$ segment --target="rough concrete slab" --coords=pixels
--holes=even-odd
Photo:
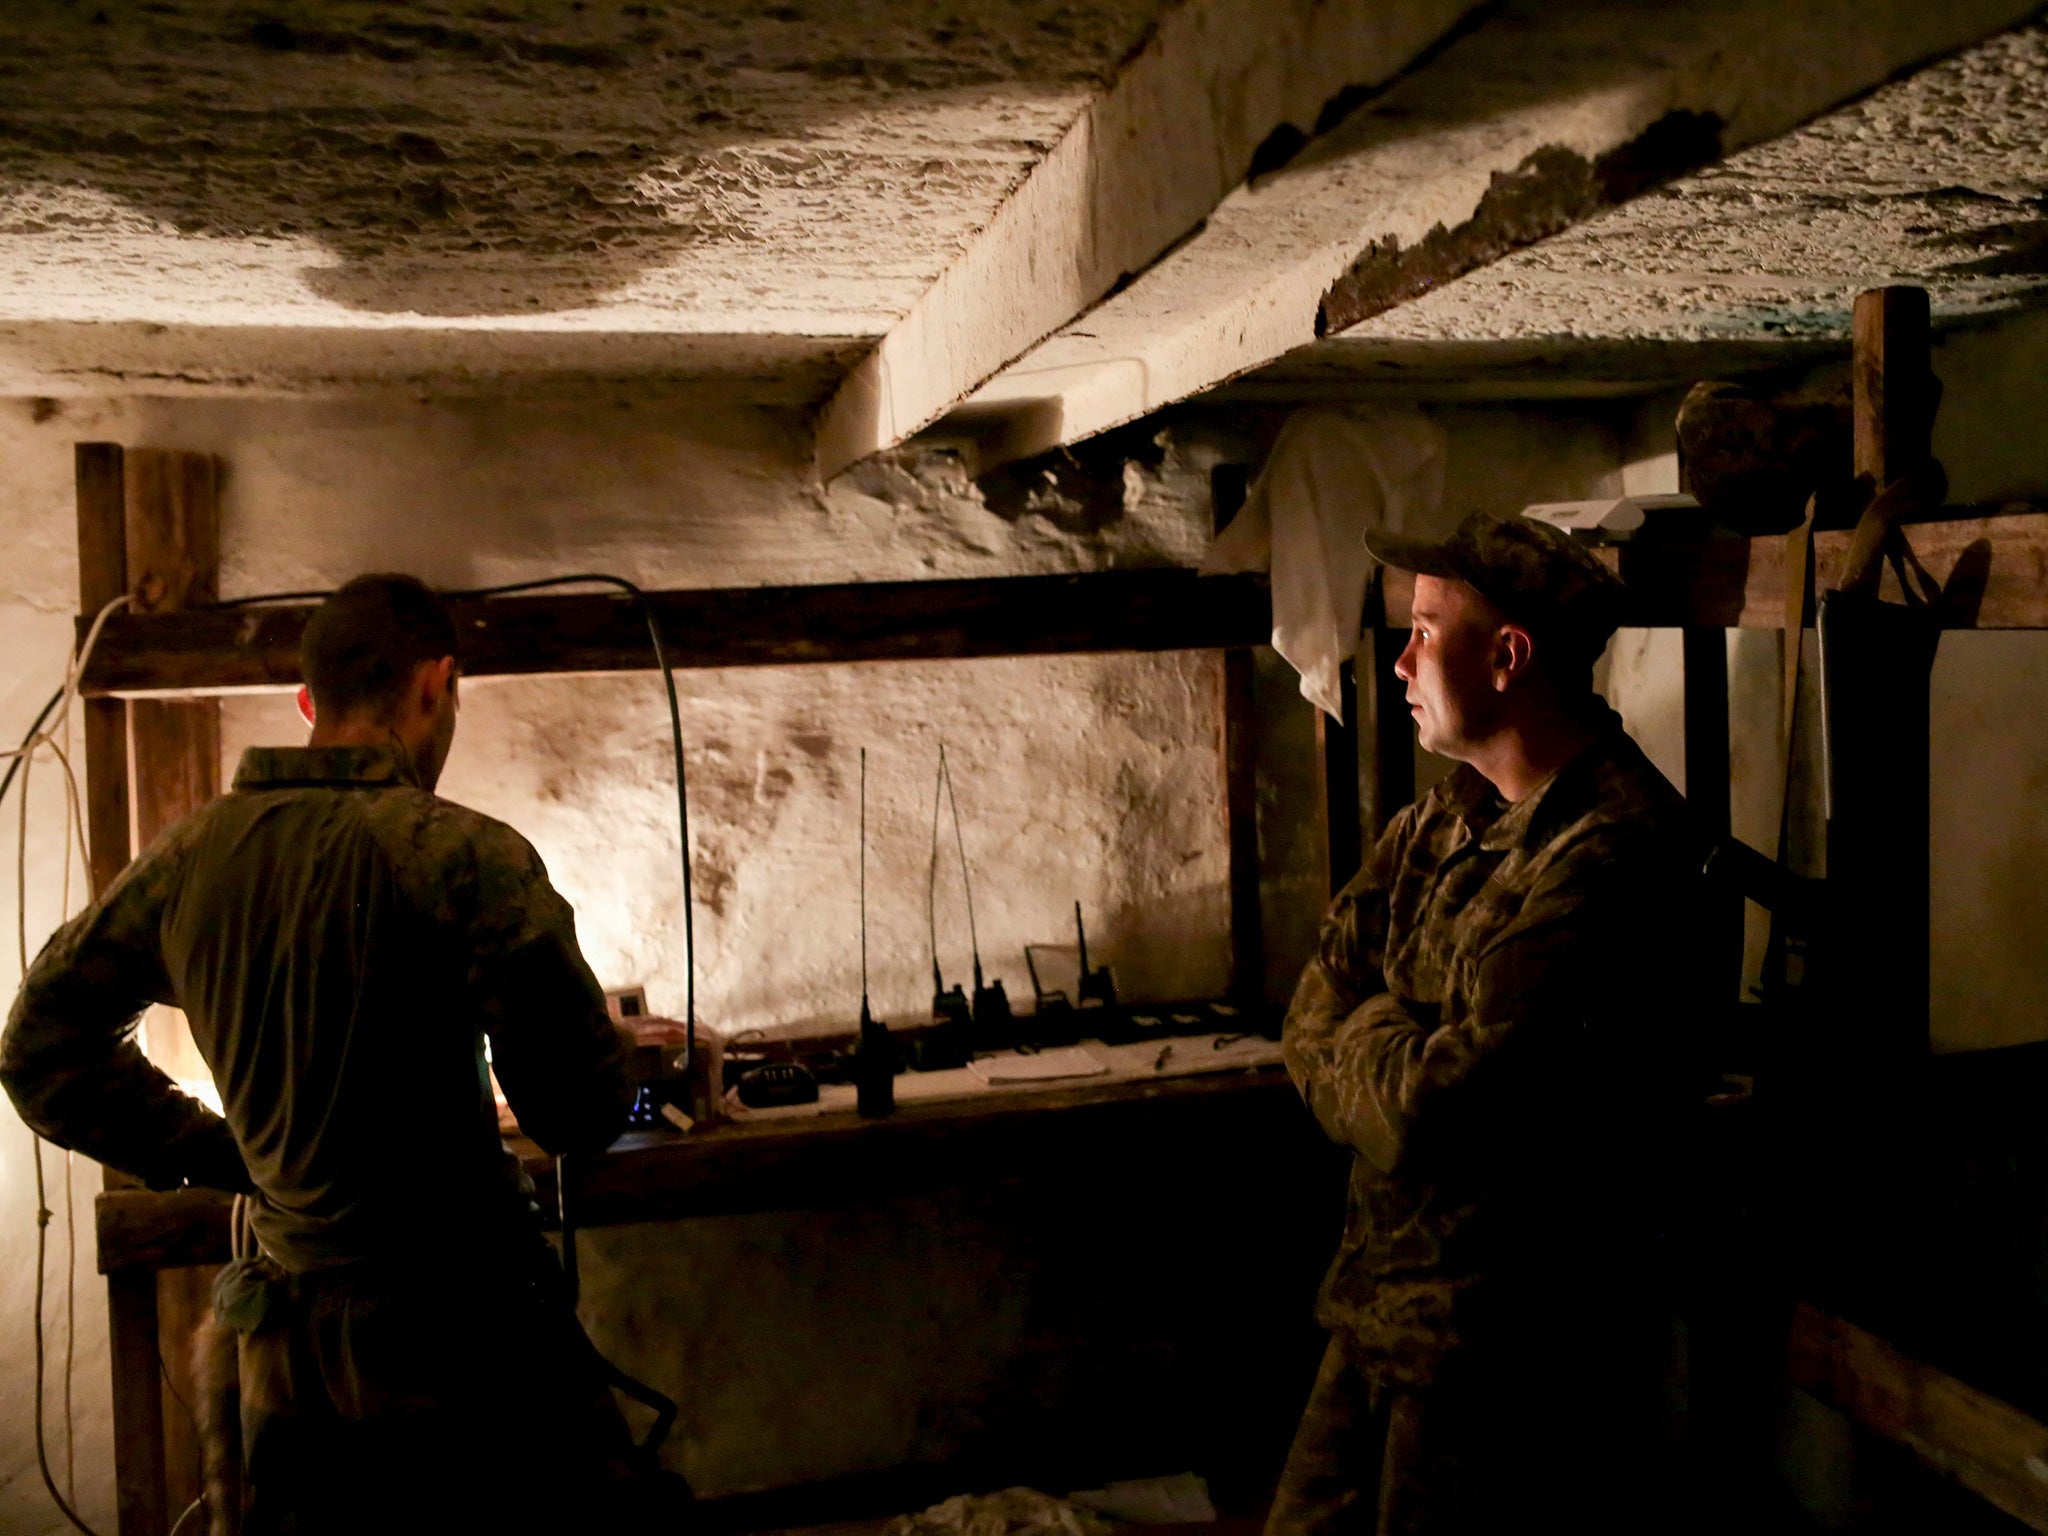
[[[182,0],[107,0],[100,5],[8,7],[0,19],[0,321],[335,327],[405,316],[416,356],[432,357],[440,320],[467,318],[504,330],[874,336],[907,309],[1149,31],[1160,0],[960,6],[944,1],[602,4],[388,5],[342,0],[277,9]]]
[[[1776,140],[1747,150],[1354,328],[1336,342],[1514,341],[1591,338],[1656,342],[1845,339],[1855,292],[1889,282],[1929,286],[1938,316],[1963,321],[2048,302],[2048,23],[2037,23],[1998,36]]]
[[[1496,307],[1482,290],[1457,301],[1433,284],[1591,213],[1603,201],[1697,158],[1707,131],[1728,148],[1762,141],[1914,64],[2023,18],[2030,6],[2012,3],[1941,7],[1728,1],[1678,10],[1599,0],[1563,5],[1504,5],[1466,36],[1406,75],[1285,166],[1228,197],[1197,236],[984,387],[968,406],[1034,414],[1037,434],[1017,446],[1026,453],[1077,439],[1283,358],[1318,337],[1334,288],[1363,274],[1368,297],[1396,304],[1418,290],[1441,318],[1435,334],[1473,340],[1501,335]],[[2046,127],[2022,78],[1993,89],[1985,116],[1949,89],[1929,90],[1926,107],[2009,133],[2015,145],[2040,142]],[[1654,314],[1669,306],[1652,284],[1615,283],[1607,305],[1581,325],[1580,335],[1615,336],[1625,314]],[[1902,131],[1895,174],[1917,167],[1945,177],[1942,146]],[[1826,154],[1807,160],[1800,185],[1820,210],[1836,190]],[[1986,88],[2013,62],[2003,57],[1981,68]],[[1602,283],[1602,267],[1582,268],[1589,289]]]

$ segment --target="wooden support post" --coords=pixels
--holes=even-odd
[[[89,620],[109,601],[128,591],[125,526],[124,455],[119,444],[83,443],[76,446],[75,459],[81,614]],[[103,890],[130,860],[131,840],[128,749],[128,705],[119,699],[95,698],[84,701],[87,821],[91,882],[95,894]]]
[[[163,1393],[158,1363],[158,1287],[155,1273],[137,1267],[108,1276],[109,1317],[116,1469],[117,1518],[120,1536],[164,1536],[169,1523],[166,1517]]]
[[[1931,368],[1931,323],[1929,295],[1923,287],[1897,286],[1865,291],[1857,296],[1852,315],[1852,401],[1855,474],[1870,479],[1873,491],[1923,466],[1931,454],[1931,431],[1939,392]]]
[[[109,1276],[108,1287],[113,1426],[118,1518],[121,1536],[161,1536],[166,1529],[163,1395],[158,1366],[157,1286],[153,1274],[139,1271]],[[84,701],[86,815],[91,882],[95,895],[104,890],[130,860],[132,848],[128,705],[119,699],[97,698]],[[75,448],[75,463],[81,612],[88,620],[127,589],[125,453],[117,443],[82,443]],[[113,1169],[103,1170],[103,1187],[113,1191],[137,1187],[138,1181]]]
[[[1319,710],[1315,711],[1319,749],[1318,768],[1325,823],[1329,895],[1333,897],[1355,876],[1362,862],[1360,725],[1358,692],[1354,664],[1346,663],[1340,670],[1340,700],[1345,718],[1337,722]]]
[[[1840,1017],[1868,1050],[1868,1065],[1896,1065],[1922,1056],[1929,1048],[1930,934],[1930,676],[1936,635],[1931,619],[1896,605],[1847,601],[1852,594],[1830,592],[1820,602],[1830,777],[1826,864],[1838,920],[1830,951]],[[1855,301],[1852,332],[1855,473],[1876,490],[1926,466],[1938,387],[1932,375],[1928,296],[1921,288],[1887,288],[1864,292]]]
[[[1712,842],[1727,838],[1731,831],[1731,757],[1727,633],[1719,628],[1687,627],[1682,633],[1684,767],[1686,792],[1693,817],[1702,835]],[[1707,914],[1711,929],[1704,939],[1716,961],[1713,973],[1723,1005],[1739,997],[1743,956],[1744,903],[1738,894],[1718,898],[1719,908]]]
[[[125,461],[126,561],[133,608],[141,614],[162,613],[216,600],[219,562],[218,463],[210,455],[134,448]],[[141,847],[220,793],[220,702],[209,699],[193,701],[136,700],[131,706],[137,838]],[[212,1268],[165,1270],[156,1280],[161,1366],[173,1403],[162,1410],[164,1510],[174,1517],[197,1498],[203,1485],[200,1447],[189,1405],[196,1401],[189,1345],[193,1329],[208,1307]],[[194,1077],[205,1072],[182,1013],[159,1014],[150,1044],[153,1057],[176,1077]]]
[[[165,613],[217,596],[219,466],[209,455],[138,450],[102,443],[79,445],[76,460],[81,612],[88,618],[125,591],[136,613]],[[183,1511],[198,1494],[202,1479],[196,1430],[187,1406],[195,1401],[187,1342],[206,1305],[211,1269],[183,1269],[158,1274],[130,1269],[109,1276],[109,1315],[118,1513],[122,1536],[163,1536],[172,1509]],[[219,701],[136,703],[96,697],[85,704],[87,820],[93,889],[102,892],[130,860],[136,834],[145,842],[219,792]],[[181,1039],[151,1042],[176,1074],[195,1054],[179,1019]],[[117,1191],[135,1182],[108,1169],[106,1187]],[[179,1409],[165,1413],[166,1380]]]

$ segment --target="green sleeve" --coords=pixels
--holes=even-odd
[[[537,851],[510,829],[490,822],[476,839],[475,900],[469,914],[469,995],[491,1044],[494,1070],[523,1132],[551,1153],[594,1151],[607,1146],[624,1128],[632,1093],[628,1040],[609,1018],[602,991],[578,947],[572,910],[551,884]]]
[[[175,833],[130,865],[94,904],[55,932],[28,971],[0,1039],[0,1080],[26,1124],[40,1136],[164,1189],[190,1183],[234,1190],[250,1188],[247,1172],[227,1122],[181,1090],[145,1056],[136,1038],[141,1011],[150,1003],[176,1004],[164,967],[159,938],[163,908],[180,875],[183,840]]]

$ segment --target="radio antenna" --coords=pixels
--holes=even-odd
[[[894,1076],[897,1066],[896,1054],[885,1025],[873,1017],[869,997],[867,912],[866,907],[866,748],[862,748],[860,771],[860,900],[862,991],[859,1037],[853,1058],[857,1113],[870,1118],[894,1112]]]
[[[945,777],[945,748],[941,743],[938,773],[935,778],[928,888],[927,911],[934,995],[943,992],[943,980],[937,956],[936,921],[936,882],[940,840],[940,799]]]
[[[865,899],[866,809],[865,797],[867,752],[864,746],[860,752],[859,805],[859,890],[862,991],[862,1022],[864,1027],[870,1024],[867,917]]]
[[[940,777],[951,811],[962,874],[963,889],[969,926],[974,982],[977,993],[983,989],[983,975],[972,899],[971,876],[965,850],[961,819],[943,743],[940,752]],[[937,810],[935,796],[934,836],[935,840],[934,869],[936,862]]]

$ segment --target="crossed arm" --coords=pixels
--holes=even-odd
[[[1594,1088],[1592,1062],[1620,1051],[1603,1025],[1642,996],[1642,969],[1652,951],[1650,921],[1675,917],[1658,905],[1656,858],[1625,846],[1626,838],[1598,832],[1552,865],[1531,889],[1516,916],[1486,940],[1476,957],[1476,981],[1453,1005],[1442,1009],[1399,997],[1388,989],[1384,972],[1388,896],[1413,823],[1405,816],[1391,826],[1361,874],[1331,907],[1319,950],[1300,981],[1283,1031],[1283,1052],[1291,1075],[1325,1133],[1388,1173],[1400,1168],[1420,1146],[1445,1144],[1485,1125],[1490,1143],[1513,1142],[1513,1132],[1539,1131],[1546,1110]]]

